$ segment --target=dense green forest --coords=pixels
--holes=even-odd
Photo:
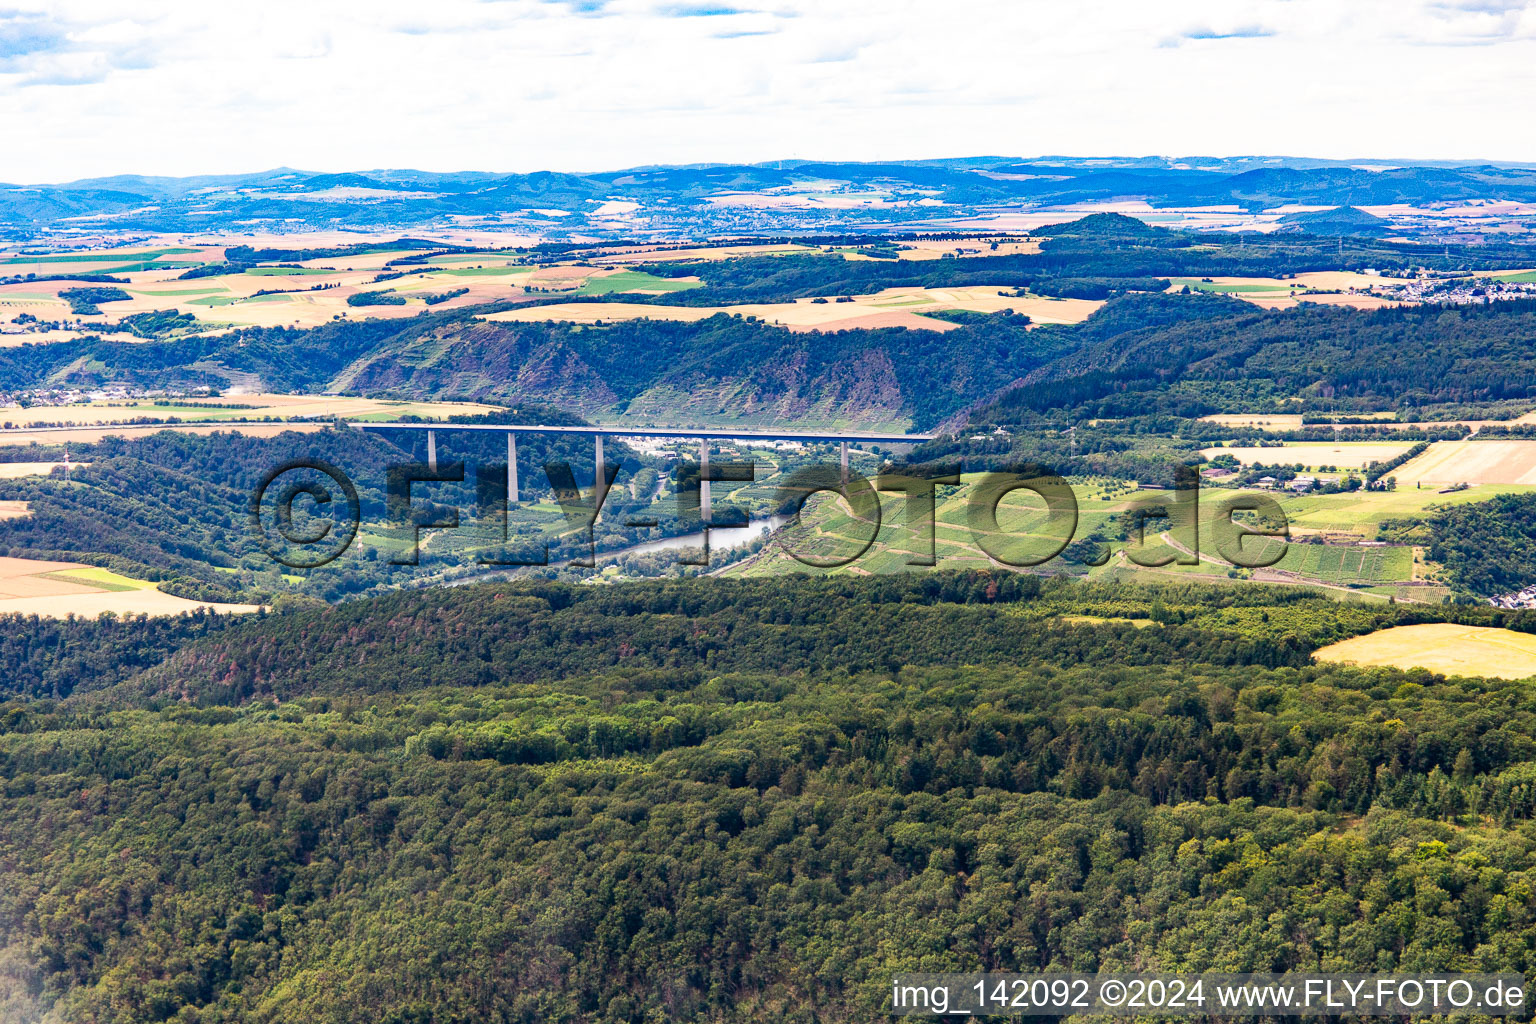
[[[17,621],[0,652],[30,680],[0,711],[0,1016],[9,1021],[451,1021],[868,1020],[879,1015],[891,972],[916,969],[1531,970],[1536,938],[1536,702],[1525,685],[1309,664],[1316,643],[1434,613],[1426,609],[1342,606],[1297,590],[1097,587],[1014,576],[935,574],[863,580],[690,581],[609,588],[501,585],[401,594],[229,624],[176,620],[133,643],[122,626]],[[133,652],[143,672],[96,674],[90,664],[39,670],[37,652],[92,643]],[[1536,618],[1451,607],[1467,620],[1536,630]]]
[[[1536,358],[1528,343],[1536,329],[1536,304],[1519,300],[1482,306],[1417,306],[1364,311],[1305,305],[1289,311],[1266,311],[1234,298],[1212,295],[1130,296],[1112,301],[1075,331],[1076,349],[1027,376],[1021,385],[973,412],[977,423],[1027,423],[1037,413],[1086,418],[1146,415],[1198,416],[1221,411],[1259,411],[1293,398],[1312,399],[1327,408],[1405,410],[1442,403],[1467,403],[1526,398],[1536,393]]]
[[[1444,565],[1448,576],[1458,588],[1481,597],[1491,597],[1521,590],[1536,581],[1536,494],[1504,494],[1486,502],[1448,506],[1429,518],[1429,557]]]

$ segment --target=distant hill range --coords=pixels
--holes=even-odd
[[[1320,235],[1345,235],[1357,237],[1383,238],[1393,234],[1390,223],[1387,219],[1354,207],[1338,207],[1330,209],[1285,215],[1280,220],[1280,231]]]
[[[1323,234],[1468,235],[1499,221],[1501,231],[1526,230],[1530,215],[1517,205],[1536,203],[1536,168],[1528,165],[1342,162],[1276,157],[1115,159],[980,157],[891,163],[827,163],[788,161],[767,164],[646,167],[591,174],[544,172],[517,174],[391,170],[323,174],[285,168],[253,174],[172,178],[125,175],[49,185],[0,185],[0,236],[11,241],[106,232],[234,233],[330,230],[369,231],[488,228],[533,233],[550,239],[693,237],[707,234],[935,229],[1006,212],[1037,211],[1086,204],[1146,204],[1154,210],[1221,207],[1280,226]],[[1415,220],[1415,212],[1469,205],[1462,218]],[[1398,207],[1391,219],[1362,220],[1358,207]],[[1296,207],[1342,208],[1338,216],[1306,220],[1310,213],[1294,213]]]

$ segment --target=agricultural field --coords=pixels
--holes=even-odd
[[[1402,669],[1421,668],[1446,675],[1481,676],[1509,679],[1521,679],[1536,675],[1536,635],[1500,628],[1441,623],[1392,627],[1349,639],[1320,649],[1313,655],[1319,660],[1365,666],[1389,666]]]
[[[1526,493],[1536,489],[1528,485],[1483,485],[1443,494],[1436,489],[1403,486],[1401,482],[1395,491],[1358,491],[1332,494],[1274,495],[1280,502],[1295,533],[1353,534],[1363,539],[1372,539],[1381,521],[1422,515],[1437,506],[1482,502],[1504,493]]]
[[[242,326],[317,326],[334,320],[412,317],[429,308],[446,309],[549,294],[592,297],[628,294],[661,295],[700,286],[698,279],[653,276],[643,269],[650,263],[816,253],[837,254],[851,261],[891,258],[899,262],[1038,253],[1041,240],[1031,234],[978,232],[976,237],[908,240],[875,246],[778,244],[596,247],[553,257],[507,247],[481,251],[437,252],[378,241],[366,249],[366,237],[341,235],[328,244],[365,248],[342,255],[260,261],[254,265],[228,263],[233,247],[180,238],[158,245],[44,254],[0,251],[0,279],[33,277],[0,285],[0,346],[77,339],[138,313],[169,310],[194,316],[199,330],[215,332]],[[863,296],[839,309],[801,309],[807,302],[721,308],[800,330],[898,326],[945,330],[949,325],[921,314],[944,309],[987,312],[1012,308],[1042,323],[1078,323],[1094,311],[1097,301],[1001,296],[1000,289],[964,288]],[[1304,301],[1369,307],[1387,302],[1379,293],[1404,281],[1351,272],[1324,271],[1284,278],[1260,277],[1170,278],[1172,288],[1222,292],[1274,309]],[[130,298],[102,303],[100,314],[76,314],[59,293],[80,284],[49,275],[106,275]],[[692,320],[700,314],[693,308],[615,306],[601,315],[608,320],[645,316]],[[555,306],[518,315],[583,321],[600,315],[591,310]],[[253,246],[295,247],[326,244],[303,235],[276,239],[243,239]],[[524,237],[488,235],[480,240],[503,246],[527,242]],[[12,321],[24,313],[43,322],[24,329]],[[199,268],[218,266],[231,272],[202,274]]]
[[[1340,470],[1357,470],[1365,468],[1374,462],[1386,462],[1406,452],[1413,447],[1413,443],[1338,442],[1334,443],[1300,443],[1263,447],[1216,447],[1204,449],[1201,453],[1210,459],[1222,454],[1234,457],[1243,464],[1288,465],[1300,464],[1312,470],[1322,466],[1333,466]],[[1395,473],[1400,482],[1404,479],[1400,473]]]
[[[1284,573],[1307,579],[1343,586],[1359,583],[1378,585],[1400,583],[1411,579],[1413,572],[1413,553],[1411,548],[1399,545],[1369,546],[1354,544],[1321,544],[1293,543],[1287,545],[1284,557],[1272,568],[1255,572],[1257,576]],[[1261,550],[1273,542],[1248,542]]]
[[[750,256],[839,253],[851,261],[874,258],[856,248],[786,244],[681,247],[658,245],[587,249],[555,262],[535,263],[539,256],[511,249],[449,253],[380,244],[375,250],[241,266],[227,263],[229,246],[179,242],[173,245],[43,254],[0,251],[0,279],[32,277],[0,284],[0,347],[81,338],[140,312],[173,311],[194,316],[200,329],[215,332],[242,326],[318,326],[331,320],[412,317],[428,308],[444,309],[547,294],[593,297],[623,294],[660,295],[701,286],[696,278],[654,276],[643,268],[656,262],[711,261]],[[894,250],[899,261],[1024,254],[1038,251],[1038,239],[993,234],[971,239],[920,240],[897,243]],[[938,296],[912,300],[932,308],[980,309],[1015,308],[1045,322],[1077,323],[1098,305],[1030,298],[999,306],[982,295],[951,300]],[[79,314],[59,293],[83,284],[58,277],[101,274],[118,280],[104,286],[121,288],[129,299],[103,302],[98,314]],[[922,326],[943,330],[949,325],[912,316],[860,308],[861,326]],[[318,235],[244,240],[254,246],[359,245],[359,238]],[[823,319],[798,314],[785,317],[786,326],[818,330]],[[24,313],[56,328],[18,325],[13,320]],[[212,265],[231,268],[229,273],[185,274]],[[609,319],[635,314],[621,308],[609,312]],[[829,320],[851,320],[845,309]],[[875,296],[868,301],[878,307],[887,296]],[[584,319],[587,311],[574,311],[569,319]],[[410,256],[420,262],[389,265]],[[527,241],[513,235],[501,243]],[[672,316],[692,319],[688,310]]]
[[[256,437],[273,437],[286,432],[316,432],[326,428],[326,423],[296,421],[248,423],[240,422],[189,424],[132,424],[65,427],[0,428],[0,445],[52,445],[66,442],[85,443],[99,441],[107,437],[137,438],[168,430],[189,434],[204,435],[220,432]]]
[[[56,468],[64,466],[63,462],[0,462],[0,480],[15,479],[31,476],[47,476]],[[76,467],[84,464],[75,462]]]
[[[337,396],[252,393],[190,400],[185,404],[166,404],[147,399],[116,402],[109,401],[53,406],[38,406],[0,411],[0,418],[11,428],[66,425],[84,426],[175,418],[183,423],[336,418],[384,422],[410,416],[426,419],[443,419],[457,415],[477,415],[497,411],[499,406],[461,402],[412,402]]]
[[[695,261],[712,261],[753,256],[803,255],[820,251],[819,247],[796,244],[766,244],[681,247],[653,246],[629,247],[601,253],[590,258],[590,262],[606,266],[621,265],[625,266],[652,263]]]
[[[1507,484],[1536,485],[1536,441],[1528,440],[1473,439],[1461,441],[1439,441],[1422,454],[1393,472],[1400,484]]]
[[[641,271],[623,270],[611,274],[591,275],[584,279],[575,291],[582,295],[603,295],[619,293],[658,294],[687,290],[702,286],[698,278],[670,278],[658,277]]]
[[[1301,414],[1256,414],[1215,414],[1202,417],[1202,421],[1231,426],[1253,427],[1266,430],[1281,432],[1299,430],[1303,428],[1303,418]]]
[[[423,251],[382,247],[378,251],[289,263],[235,267],[229,272],[184,279],[187,270],[224,262],[225,247],[200,246],[158,250],[159,256],[136,250],[30,257],[8,256],[9,266],[0,262],[0,275],[98,274],[127,280],[109,285],[124,290],[131,298],[100,305],[101,314],[76,315],[58,293],[81,285],[78,281],[40,279],[0,285],[0,321],[7,329],[0,337],[7,344],[83,336],[95,326],[115,324],[131,314],[169,310],[191,314],[211,331],[236,326],[312,326],[342,318],[414,316],[429,306],[427,300],[467,286],[468,292],[441,299],[436,305],[448,307],[524,295],[508,287],[534,273],[535,267],[509,267],[510,259],[477,261],[502,264],[481,271],[433,266],[376,282],[388,262]],[[23,312],[49,322],[69,322],[70,329],[63,332],[21,332],[12,322]],[[399,293],[405,301],[379,305],[355,305],[348,301],[362,292]],[[463,282],[459,275],[484,272],[485,277]]]
[[[101,568],[77,563],[0,557],[0,614],[18,613],[53,618],[72,616],[91,617],[108,612],[119,614],[175,615],[201,607],[227,613],[246,613],[260,610],[254,605],[234,605],[192,601],[161,592],[153,583],[121,576]]]
[[[1400,300],[1394,294],[1395,290],[1410,284],[1410,279],[1365,274],[1351,271],[1324,271],[1297,274],[1289,278],[1256,277],[1170,278],[1170,291],[1191,290],[1227,294],[1269,309],[1292,308],[1301,301],[1366,309],[1398,304]]]
[[[852,303],[808,298],[792,302],[704,307],[617,303],[565,303],[521,308],[488,315],[486,319],[510,322],[560,321],[589,322],[635,319],[664,319],[691,322],[719,314],[753,317],[797,331],[818,331],[881,327],[907,327],[941,331],[954,329],[956,324],[922,315],[947,310],[983,312],[1016,311],[1040,323],[1080,323],[1104,303],[1097,300],[1067,299],[1028,295],[1020,297],[1009,295],[1003,289],[975,287],[942,289],[895,288],[853,297]]]
[[[1371,427],[1392,430],[1434,429],[1462,425],[1476,430],[1486,426],[1528,425],[1536,422],[1536,410],[1505,420],[1483,419],[1430,420],[1399,421],[1393,411],[1343,413],[1354,420],[1368,420]],[[1327,424],[1305,424],[1301,414],[1241,413],[1204,415],[1200,421],[1232,426],[1251,427],[1270,432],[1287,432],[1300,430],[1306,426],[1319,427]],[[1358,424],[1334,424],[1338,428],[1347,428]]]

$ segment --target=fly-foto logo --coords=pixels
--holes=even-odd
[[[791,518],[775,539],[788,556],[817,569],[837,568],[859,561],[876,542],[892,501],[897,526],[907,530],[907,566],[937,566],[940,489],[965,487],[963,526],[973,544],[994,564],[1027,569],[1051,561],[1080,539],[1080,502],[1069,480],[1040,466],[967,475],[962,484],[961,466],[885,466],[872,479],[838,464],[813,463],[792,469],[777,483],[772,504]],[[1284,545],[1262,543],[1265,538],[1289,539],[1289,524],[1279,503],[1266,495],[1239,492],[1204,498],[1194,469],[1176,465],[1174,488],[1143,493],[1118,512],[1123,556],[1137,566],[1199,565],[1203,543],[1214,549],[1219,564],[1252,569],[1274,564],[1284,555]],[[299,459],[275,467],[262,478],[249,500],[249,523],[267,554],[286,567],[309,569],[328,564],[347,551],[361,531],[362,511],[357,488],[340,468],[318,459]],[[402,463],[387,467],[384,484],[388,528],[403,532],[408,542],[389,557],[392,564],[417,565],[422,531],[460,529],[460,507],[416,500],[415,485],[465,483],[465,463]],[[590,488],[583,491],[569,462],[548,462],[542,469],[567,526],[562,539],[578,551],[568,564],[592,567],[598,554],[594,530],[621,467],[599,462]],[[680,462],[674,475],[675,512],[682,529],[703,535],[702,558],[684,554],[683,564],[708,564],[708,531],[744,525],[740,520],[710,514],[708,484],[754,482],[755,462]],[[521,553],[506,552],[515,504],[507,499],[507,465],[491,463],[475,467],[475,516],[500,535],[476,560],[491,566],[549,565],[548,539]],[[808,502],[820,493],[839,500],[846,518],[838,544],[830,547],[799,527]],[[1093,536],[1092,550],[1078,554],[1084,565],[1104,565],[1114,554],[1110,544]],[[657,527],[657,519],[635,517],[621,525],[637,530]]]

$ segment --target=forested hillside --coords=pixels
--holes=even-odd
[[[1536,494],[1506,494],[1487,502],[1447,507],[1428,519],[1431,558],[1445,565],[1449,577],[1458,588],[1482,597],[1490,597],[1522,590],[1536,580]]]
[[[427,459],[425,435],[421,431],[363,432],[342,428],[313,432],[288,431],[267,438],[222,431],[203,436],[165,431],[138,438],[111,437],[71,449],[80,462],[66,482],[61,468],[48,475],[0,479],[0,500],[25,503],[27,514],[0,519],[0,556],[95,563],[136,579],[159,581],[162,590],[190,599],[265,603],[280,595],[298,593],[333,601],[377,589],[420,582],[417,566],[391,564],[370,545],[369,534],[349,549],[345,560],[309,573],[287,570],[274,561],[249,523],[249,502],[264,475],[296,459],[319,459],[338,468],[357,489],[362,522],[388,539],[405,522],[403,513],[389,510],[386,492],[389,468]],[[496,432],[462,431],[441,439],[442,464],[468,463],[463,482],[416,488],[414,516],[433,519],[433,500],[462,509],[464,532],[491,546],[490,528],[479,521],[479,472],[501,473],[506,461],[504,436]],[[578,487],[589,495],[594,475],[591,440],[575,434],[527,435],[518,446],[520,492],[525,501],[553,496],[546,463],[568,464]],[[655,512],[649,492],[634,496],[622,485],[603,503],[609,518],[593,531],[599,549],[623,547],[640,538],[686,533],[698,527],[678,518],[675,501]],[[580,419],[543,406],[515,405],[500,413],[462,419],[471,424],[498,422],[581,423]],[[623,469],[626,482],[648,467],[654,480],[658,463],[611,439],[604,460]],[[53,461],[62,457],[61,445],[6,450],[12,461]],[[511,546],[541,537],[536,516],[523,515],[508,529]],[[622,523],[643,511],[657,522],[648,530],[626,529]],[[448,552],[445,559],[461,570],[474,567],[474,554]],[[553,562],[562,564],[557,540]]]
[[[42,681],[0,708],[0,1017],[6,1020],[425,1021],[869,1020],[880,1014],[892,971],[916,969],[1530,970],[1536,941],[1536,706],[1526,685],[1307,664],[1315,644],[1434,611],[1336,605],[1301,591],[1108,588],[1008,576],[938,575],[902,578],[641,584],[618,588],[508,585],[408,594],[187,632],[183,649],[125,683],[104,676],[61,702]],[[43,648],[85,641],[84,624],[13,626]],[[1469,621],[1491,622],[1491,609],[1449,609]]]
[[[1155,413],[1197,416],[1220,411],[1257,412],[1293,398],[1325,400],[1328,408],[1408,410],[1421,405],[1525,398],[1536,392],[1536,303],[1515,301],[1478,306],[1422,306],[1362,311],[1307,304],[1288,311],[1264,311],[1234,298],[1210,295],[1151,295],[1117,298],[1077,329],[1078,349],[1029,375],[1022,385],[975,412],[976,422],[1027,423],[1034,413],[1070,411],[1073,418],[1114,417]]]
[[[162,342],[74,341],[0,349],[0,390],[126,382],[148,387],[225,387],[231,373],[252,375],[268,391],[332,391],[402,397],[469,398],[501,404],[535,403],[583,416],[628,417],[641,422],[796,422],[806,426],[834,424],[929,428],[975,399],[998,391],[1074,345],[1070,332],[1030,332],[1027,319],[1003,314],[977,317],[954,330],[852,329],[830,334],[812,334],[721,315],[696,323],[642,320],[601,325],[485,322],[469,312],[452,311],[403,320],[332,324],[309,331],[250,328],[221,336]]]
[[[802,333],[722,315],[694,323],[636,320],[594,327],[568,324],[451,323],[405,331],[350,367],[336,382],[349,389],[427,396],[452,394],[499,402],[536,400],[606,420],[620,414],[638,423],[791,422],[806,426],[837,423],[928,428],[963,408],[969,398],[998,390],[1074,346],[1070,332],[1032,332],[1026,318],[1003,314],[981,317],[947,333],[902,329],[852,329],[828,334]]]

